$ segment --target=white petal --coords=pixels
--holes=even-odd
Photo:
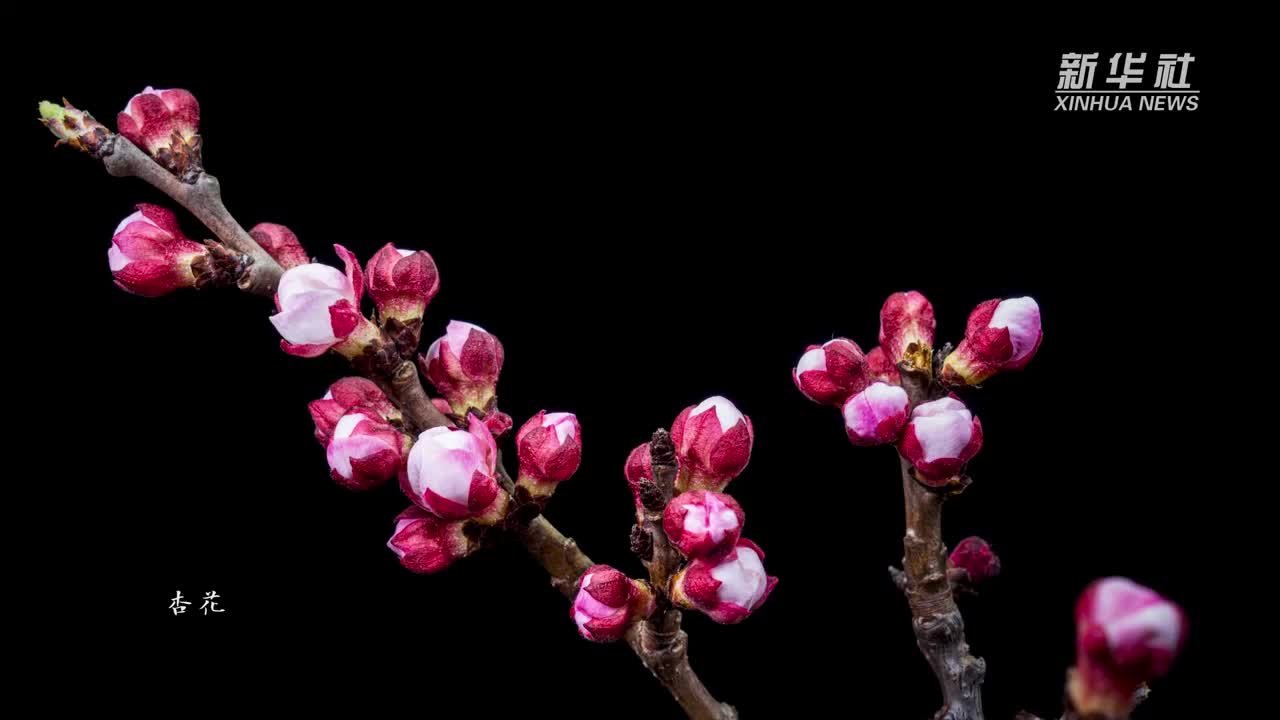
[[[344,439],[350,437],[355,428],[359,423],[367,418],[364,414],[358,413],[343,415],[336,424],[333,437],[337,439]]]
[[[432,429],[422,433],[410,452],[408,467],[408,477],[411,488],[420,496],[429,489],[436,494],[464,506],[468,504],[472,479],[475,471],[483,463],[484,453],[478,440],[468,432],[456,431],[441,427]]]
[[[321,291],[354,301],[354,291],[345,274],[334,267],[317,263],[311,263],[289,269],[281,277],[277,290],[277,295],[281,308],[288,310],[291,305],[312,292]]]
[[[748,547],[737,547],[735,559],[721,564],[711,570],[712,577],[722,583],[716,592],[720,602],[733,603],[749,610],[763,597],[767,583],[767,576],[757,553]]]
[[[826,362],[826,354],[824,348],[820,347],[805,352],[802,356],[796,367],[797,373],[802,373],[810,371],[824,371],[827,369]]]
[[[1035,300],[1031,296],[1004,300],[998,304],[989,324],[990,328],[1008,328],[1013,347],[1012,361],[1020,360],[1028,354],[1034,347],[1041,330],[1040,310]]]
[[[329,307],[343,299],[338,293],[314,291],[295,298],[294,302],[283,311],[269,318],[284,339],[293,344],[327,344],[336,342],[337,338],[333,332]]]
[[[726,432],[744,418],[743,414],[727,399],[721,396],[712,396],[696,406],[690,417],[695,416],[714,408],[722,432]]]
[[[486,332],[477,325],[461,321],[454,320],[448,323],[446,331],[445,339],[448,344],[451,351],[456,355],[460,355],[463,347],[470,334],[473,330],[481,332]]]
[[[957,411],[938,415],[916,418],[911,421],[916,437],[924,451],[924,461],[929,462],[944,458],[958,458],[969,442],[972,436],[972,420],[967,411]]]
[[[119,234],[130,224],[134,222],[142,222],[154,227],[156,225],[150,220],[140,211],[136,211],[120,222],[113,233],[113,237]]]
[[[558,443],[563,446],[567,439],[575,437],[576,433],[576,418],[572,413],[562,412],[549,413],[544,416],[542,423],[542,427],[554,426]]]
[[[113,243],[108,250],[108,261],[111,272],[118,272],[127,266],[132,260],[117,246]]]

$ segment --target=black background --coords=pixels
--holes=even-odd
[[[364,259],[385,242],[431,251],[442,272],[442,292],[427,311],[428,338],[457,317],[495,332],[506,346],[500,405],[520,422],[541,408],[575,411],[585,431],[583,468],[555,497],[547,516],[598,561],[641,572],[626,548],[631,504],[620,469],[628,451],[689,404],[723,393],[755,421],[754,459],[732,487],[780,585],[765,607],[738,627],[687,616],[692,664],[712,691],[750,717],[798,716],[927,717],[937,706],[936,685],[914,646],[906,606],[884,571],[901,557],[902,499],[892,450],[851,448],[835,411],[812,405],[794,390],[788,373],[806,345],[843,335],[871,348],[886,294],[915,287],[934,301],[941,340],[958,340],[971,307],[990,297],[1032,294],[1042,307],[1046,341],[1029,368],[966,396],[987,430],[971,489],[947,507],[946,538],[982,534],[1002,556],[1005,572],[979,599],[962,599],[971,646],[988,661],[988,717],[1055,712],[1072,653],[1072,603],[1088,580],[1123,573],[1184,603],[1193,628],[1183,658],[1152,695],[1143,717],[1178,717],[1203,696],[1214,655],[1207,539],[1229,523],[1216,493],[1221,414],[1197,387],[1204,376],[1229,376],[1219,322],[1230,271],[1211,246],[1237,237],[1226,228],[1242,201],[1226,188],[1241,161],[1221,55],[1186,33],[1101,38],[1096,32],[879,36],[876,26],[818,36],[791,26],[690,36],[538,35],[424,27],[414,41],[361,28],[294,47],[270,32],[122,49],[77,44],[26,66],[18,113],[33,116],[37,99],[62,95],[106,121],[143,85],[190,88],[201,100],[206,166],[223,181],[225,202],[243,224],[284,222],[323,263],[339,241]],[[394,486],[357,496],[332,485],[304,405],[345,372],[339,358],[299,359],[281,353],[265,301],[227,291],[138,299],[113,288],[104,258],[112,230],[138,200],[173,204],[139,181],[110,179],[92,159],[62,149],[32,120],[13,132],[33,244],[42,272],[24,276],[39,299],[23,305],[31,329],[13,343],[36,362],[22,389],[51,449],[23,452],[42,469],[8,510],[28,530],[15,560],[36,579],[25,611],[48,641],[29,657],[45,678],[92,662],[71,695],[171,710],[209,706],[408,708],[488,717],[521,710],[560,717],[676,716],[676,708],[625,647],[581,641],[559,596],[515,545],[476,555],[434,578],[406,573],[383,545],[405,500]],[[1054,114],[1052,92],[1062,51],[1192,51],[1197,113]],[[205,617],[194,610],[206,590],[221,594],[225,614]],[[178,618],[166,609],[176,590],[198,603]]]

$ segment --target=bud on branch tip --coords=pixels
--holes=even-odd
[[[1187,631],[1187,620],[1181,608],[1153,591],[1126,578],[1112,577],[1096,581],[1087,587],[1077,603],[1075,611],[1077,648],[1077,665],[1069,674],[1068,693],[1075,710],[1083,716],[1120,720],[1127,718],[1133,704],[1135,692],[1142,684],[1166,674],[1184,642]]]

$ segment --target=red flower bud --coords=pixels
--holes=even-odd
[[[1077,664],[1069,676],[1068,693],[1075,710],[1083,716],[1121,720],[1127,717],[1132,706],[1134,693],[1140,685],[1165,674],[1182,646],[1187,632],[1187,621],[1180,607],[1151,590],[1125,578],[1113,577],[1096,581],[1087,587],[1075,607]]]
[[[486,413],[496,398],[496,384],[503,364],[503,347],[496,337],[476,325],[452,320],[448,325],[446,334],[432,343],[425,355],[418,358],[424,374],[437,390],[448,401],[457,416],[465,416],[471,407]]]
[[[1043,338],[1039,306],[1033,298],[1023,297],[1003,300],[993,299],[980,304],[970,315],[964,340],[944,361],[941,379],[948,384],[979,384],[998,372],[1022,369],[1035,355]]]
[[[263,223],[256,224],[249,232],[250,236],[273,258],[284,268],[288,269],[310,263],[311,259],[301,244],[295,233],[285,226],[273,223]]]
[[[882,306],[880,317],[879,342],[891,363],[905,362],[914,369],[930,373],[932,366],[932,348],[936,324],[932,305],[922,294],[916,291],[893,293]]]
[[[138,204],[136,212],[124,219],[116,228],[108,254],[108,263],[116,284],[126,291],[146,297],[156,297],[180,288],[193,287],[196,279],[191,264],[209,252],[204,246],[185,237],[180,230],[174,213],[163,207],[147,204]]]
[[[334,480],[343,487],[354,490],[366,490],[380,485],[400,472],[408,447],[408,438],[377,416],[374,411],[358,407],[340,417],[326,446],[326,457]]]
[[[866,356],[865,365],[868,382],[881,382],[892,385],[897,385],[901,383],[900,374],[895,362],[890,361],[882,347],[876,346]]]
[[[427,306],[439,289],[439,274],[432,257],[424,251],[399,250],[389,242],[372,257],[365,270],[370,294],[377,306],[381,318],[394,318],[405,324],[421,319]]]
[[[778,579],[766,575],[762,562],[764,554],[757,545],[746,539],[740,539],[734,548],[727,553],[706,558],[695,558],[673,578],[672,601],[683,607],[700,610],[717,623],[730,624],[741,622],[762,604],[776,585]]]
[[[586,570],[579,580],[578,591],[570,610],[570,616],[577,625],[581,635],[588,640],[599,642],[611,642],[622,638],[631,624],[650,615],[654,608],[654,599],[647,583],[631,579],[619,571],[606,565],[594,565]]]
[[[684,493],[672,499],[667,505],[663,518],[663,527],[670,540],[688,557],[706,557],[735,546],[739,540],[745,517],[740,504],[727,494],[697,490]]]
[[[445,521],[415,506],[411,506],[395,518],[395,529],[387,545],[395,553],[404,567],[414,573],[431,574],[445,569],[455,561],[469,554],[475,547],[464,531],[466,521]]]
[[[899,443],[899,452],[914,466],[920,481],[939,488],[960,473],[964,466],[982,447],[982,429],[979,421],[957,397],[950,396],[916,406]]]
[[[118,129],[121,134],[156,158],[158,162],[177,174],[182,175],[189,170],[200,170],[199,106],[194,96],[184,89],[155,90],[148,86],[143,92],[134,96],[117,118]]]
[[[581,428],[575,416],[570,413],[548,413],[544,410],[535,415],[521,427],[516,436],[519,464],[518,483],[536,497],[548,495],[553,492],[557,484],[571,477],[579,467],[582,449],[581,438]]]
[[[650,443],[646,442],[633,449],[626,461],[624,471],[628,486],[631,491],[638,514],[643,514],[644,508],[640,493],[640,484],[642,480],[653,480],[651,461],[651,452]]]
[[[678,490],[705,489],[719,491],[743,470],[749,461],[753,440],[753,430],[750,419],[739,411],[729,400],[719,396],[714,396],[681,412],[671,426],[671,435],[679,461]]]
[[[854,445],[871,446],[892,443],[897,440],[910,412],[910,403],[906,392],[900,386],[877,382],[848,399],[842,410],[849,439]]]
[[[842,338],[837,338],[820,345],[810,345],[793,370],[793,381],[802,394],[814,402],[821,404],[839,406],[850,396],[862,390],[867,384],[864,354],[855,342]]]
[[[988,543],[980,537],[972,536],[961,541],[954,548],[948,558],[948,568],[964,570],[968,584],[977,585],[1000,574],[1001,565],[999,558],[993,551]]]

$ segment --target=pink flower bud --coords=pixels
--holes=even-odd
[[[1083,716],[1121,719],[1127,717],[1132,706],[1134,693],[1140,685],[1165,674],[1182,646],[1187,630],[1187,621],[1180,607],[1151,590],[1125,578],[1113,577],[1095,581],[1087,587],[1076,606],[1077,665],[1069,675],[1068,692],[1075,710]]]
[[[406,473],[402,478],[402,488],[414,503],[444,519],[482,518],[501,492],[494,475],[497,449],[491,434],[482,422],[470,415],[468,430],[440,426],[421,433],[409,454]]]
[[[124,219],[116,228],[108,254],[108,263],[116,284],[126,291],[146,297],[156,297],[180,288],[193,287],[196,279],[191,264],[209,252],[204,246],[185,237],[180,230],[174,213],[163,207],[147,204],[138,204],[136,212]]]
[[[650,443],[646,442],[633,449],[626,461],[624,471],[628,486],[631,491],[638,514],[643,514],[644,508],[640,493],[640,485],[642,480],[653,480]]]
[[[345,273],[325,264],[310,263],[289,268],[282,276],[277,289],[276,304],[279,312],[269,318],[282,337],[281,345],[285,352],[302,357],[317,357],[332,348],[348,356],[355,356],[378,331],[360,312],[360,302],[363,290],[362,273],[352,254],[339,244],[334,249],[344,261]]]
[[[424,251],[399,250],[389,243],[374,255],[367,265],[366,271],[369,293],[377,305],[379,314],[383,318],[394,318],[403,323],[408,323],[422,318],[428,304],[439,290],[439,274],[432,257]]]
[[[373,411],[357,408],[338,419],[326,448],[326,456],[333,480],[343,487],[354,490],[365,490],[378,486],[399,473],[407,450],[407,437],[376,415]]]
[[[330,387],[323,398],[309,403],[308,407],[315,425],[315,436],[322,444],[327,445],[337,423],[349,410],[359,407],[373,414],[379,419],[389,422],[401,420],[401,413],[376,384],[369,380],[359,377],[347,377],[334,382]]]
[[[545,496],[554,491],[556,485],[572,476],[579,466],[582,452],[581,428],[575,416],[570,413],[548,413],[541,411],[521,427],[516,436],[519,464],[518,484],[530,491],[533,496]]]
[[[700,610],[717,623],[730,624],[741,622],[764,602],[777,583],[777,578],[766,575],[762,562],[764,554],[757,545],[746,539],[740,539],[728,553],[707,558],[695,558],[673,578],[673,602],[683,607]]]
[[[999,575],[1001,567],[999,558],[993,551],[988,543],[980,537],[972,536],[961,541],[954,548],[948,558],[948,567],[965,571],[967,582],[974,586]]]
[[[881,309],[880,318],[879,341],[890,361],[894,364],[905,362],[914,369],[927,372],[932,370],[932,348],[936,324],[932,304],[918,291],[896,292],[887,299]]]
[[[977,454],[982,445],[982,431],[980,422],[955,395],[916,406],[899,443],[899,451],[915,468],[920,479],[927,484],[937,487],[946,485],[949,480],[960,473],[966,463]]]
[[[475,547],[464,531],[466,521],[445,521],[415,506],[411,506],[395,518],[395,530],[387,545],[395,553],[404,567],[414,573],[431,574],[443,570],[459,559],[469,554]]]
[[[890,361],[882,347],[878,346],[867,353],[865,363],[866,373],[868,382],[881,382],[892,385],[897,385],[901,384],[900,374],[895,363]]]
[[[849,398],[842,410],[849,439],[854,445],[871,446],[892,443],[897,440],[910,412],[910,403],[906,392],[900,386],[877,382]]]
[[[578,591],[570,610],[570,616],[577,625],[581,636],[594,642],[611,642],[621,639],[626,633],[631,624],[650,615],[654,607],[653,596],[646,583],[632,579],[608,565],[594,565],[586,570],[579,580]]]
[[[681,412],[671,426],[671,435],[680,465],[677,487],[681,490],[698,489],[722,490],[727,483],[741,472],[749,461],[753,440],[752,422],[724,397],[714,396]]]
[[[287,269],[310,263],[311,258],[302,246],[295,233],[284,225],[263,222],[256,225],[249,231],[250,236],[273,258],[284,268]]]
[[[667,505],[663,518],[663,527],[670,540],[689,558],[706,557],[737,545],[745,518],[742,508],[737,501],[727,494],[697,490],[684,493],[672,499]]]
[[[1022,297],[1004,300],[994,299],[982,303],[970,314],[964,340],[944,361],[941,379],[948,384],[979,384],[998,372],[1023,369],[1037,351],[1043,338],[1039,306],[1032,297]]]
[[[189,168],[200,169],[199,107],[195,98],[190,92],[180,89],[158,90],[148,87],[143,92],[134,96],[117,118],[119,132],[180,176]]]
[[[457,416],[465,416],[469,407],[485,412],[496,398],[496,384],[503,364],[503,347],[496,337],[475,325],[459,321],[452,321],[448,324],[446,334],[431,344],[425,356],[420,356],[419,361],[424,374],[442,396],[447,400]]]
[[[864,355],[857,344],[844,338],[837,338],[820,345],[810,345],[793,370],[793,381],[802,394],[814,402],[821,404],[839,406],[850,396],[862,390],[867,383]]]

